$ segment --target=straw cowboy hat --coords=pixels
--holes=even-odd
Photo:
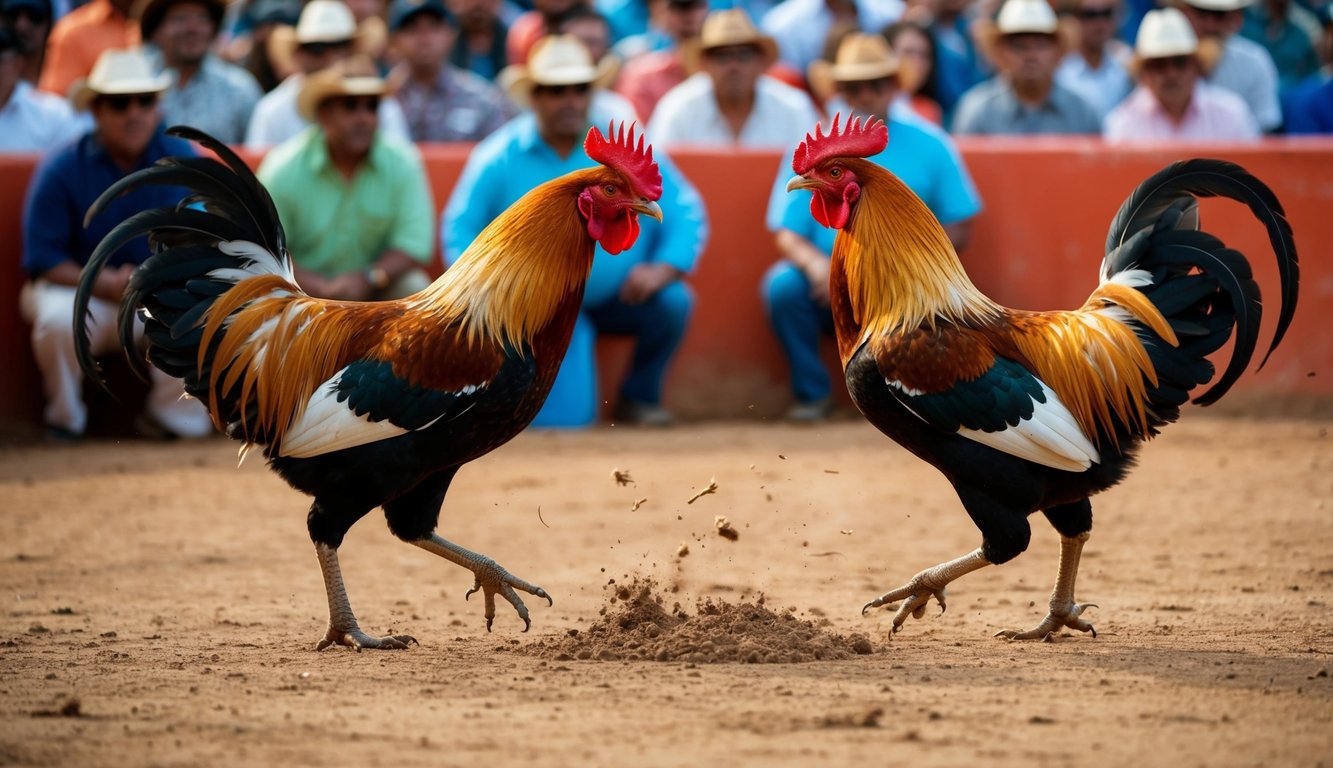
[[[1046,0],[1006,0],[994,20],[984,19],[978,20],[975,27],[978,42],[985,57],[992,60],[1001,38],[1009,35],[1032,34],[1049,35],[1054,38],[1062,51],[1072,50],[1076,32],[1072,24],[1061,24],[1052,7]]]
[[[373,61],[368,56],[357,55],[310,75],[302,82],[297,101],[298,113],[309,122],[315,123],[320,105],[328,99],[343,96],[384,96],[389,90],[385,81],[379,75]]]
[[[204,6],[212,21],[215,35],[219,32],[226,7],[224,0],[138,0],[130,17],[138,19],[142,40],[150,41],[170,7],[181,2],[194,2]]]
[[[275,71],[286,74],[296,70],[293,59],[295,51],[301,44],[350,42],[355,53],[375,53],[383,49],[387,41],[387,29],[382,18],[371,17],[358,24],[349,7],[341,0],[310,0],[302,10],[296,26],[279,25],[273,29],[268,40],[268,52]]]
[[[512,101],[521,106],[528,106],[533,86],[544,85],[550,86],[590,84],[595,88],[605,88],[611,85],[619,71],[619,60],[613,56],[605,56],[601,62],[594,64],[590,53],[584,44],[571,35],[551,35],[539,39],[530,50],[527,65],[511,65],[500,72],[496,79]]]
[[[76,111],[87,110],[94,98],[100,95],[115,95],[161,93],[169,87],[172,78],[166,73],[157,73],[152,64],[142,51],[137,49],[107,49],[98,58],[89,75],[74,82],[71,87],[69,97]]]
[[[882,35],[855,32],[847,35],[839,45],[834,63],[816,59],[809,67],[808,77],[811,88],[821,100],[827,100],[835,94],[838,82],[869,81],[892,77],[896,79],[899,72],[899,62]]]
[[[778,46],[774,39],[763,34],[757,29],[744,9],[735,8],[711,12],[705,19],[699,37],[684,41],[680,47],[681,60],[686,72],[698,71],[700,58],[708,50],[727,46],[752,45],[759,49],[763,58],[765,67],[772,64],[778,57]]]
[[[1167,7],[1147,12],[1142,20],[1137,34],[1133,58],[1129,65],[1130,73],[1137,77],[1145,60],[1189,55],[1197,60],[1202,71],[1207,72],[1220,56],[1221,50],[1215,40],[1199,40],[1190,22],[1178,8]]]
[[[1200,9],[1221,12],[1228,12],[1242,9],[1252,4],[1253,0],[1181,0],[1181,3]]]

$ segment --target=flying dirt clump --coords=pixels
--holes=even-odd
[[[636,577],[626,585],[607,584],[608,599],[601,618],[585,630],[571,629],[563,638],[548,638],[523,647],[526,652],[558,660],[611,660],[684,661],[698,663],[790,663],[845,659],[874,652],[869,638],[857,632],[848,637],[830,632],[789,612],[776,613],[765,606],[762,596],[757,601],[734,604],[708,598],[697,601],[693,616],[676,601],[669,605],[653,579]]]

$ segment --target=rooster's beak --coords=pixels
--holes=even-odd
[[[792,192],[805,189],[812,189],[819,185],[819,182],[802,176],[794,176],[786,185],[787,192]]]
[[[660,206],[654,201],[643,199],[641,202],[631,205],[630,208],[638,213],[646,215],[656,219],[660,222],[664,219]]]

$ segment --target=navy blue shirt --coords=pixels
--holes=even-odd
[[[80,265],[86,264],[99,242],[116,226],[132,215],[151,208],[176,205],[188,192],[184,188],[146,185],[116,199],[84,229],[83,218],[89,207],[103,191],[127,174],[115,164],[92,131],[73,143],[47,156],[38,166],[28,188],[23,217],[23,269],[31,277],[38,277],[63,261],[71,260]],[[196,154],[188,142],[165,134],[159,126],[136,170],[148,167],[164,156]],[[111,268],[125,263],[142,263],[150,254],[145,236],[124,245],[107,263]]]

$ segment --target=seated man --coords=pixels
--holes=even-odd
[[[270,151],[261,163],[256,176],[268,188],[284,226],[299,285],[310,295],[333,299],[361,301],[402,298],[425,288],[431,282],[425,270],[433,253],[432,235],[434,206],[423,163],[415,145],[379,131],[378,109],[387,87],[368,58],[361,55],[305,78],[297,101],[301,116],[313,125]]]
[[[39,90],[23,79],[26,57],[18,42],[17,36],[4,21],[0,21],[0,153],[43,153],[59,147],[76,137],[81,130],[66,99]]]
[[[164,135],[157,100],[170,82],[166,75],[155,75],[149,61],[138,51],[111,49],[102,54],[86,81],[72,95],[76,108],[90,110],[95,127],[71,144],[47,156],[36,170],[28,190],[23,219],[23,268],[30,279],[21,292],[21,313],[32,326],[32,346],[42,375],[45,400],[44,417],[50,439],[77,440],[86,432],[88,413],[82,398],[83,378],[75,355],[73,322],[75,288],[82,269],[98,244],[116,225],[142,210],[178,204],[185,190],[152,185],[141,187],[118,198],[84,227],[82,218],[94,200],[114,182],[167,156],[193,154],[189,143]],[[119,302],[134,269],[150,255],[146,239],[139,238],[115,253],[97,279],[89,306],[92,353],[105,354],[119,349],[116,322]],[[140,430],[189,437],[209,435],[213,425],[200,402],[185,398],[181,382],[152,367],[152,384],[145,415],[139,421]]]
[[[682,278],[691,271],[706,241],[705,211],[699,196],[660,149],[653,149],[663,177],[662,209],[665,223],[641,219],[642,232],[633,248],[615,256],[597,250],[573,342],[545,406],[533,423],[540,426],[584,426],[596,419],[597,397],[592,332],[634,335],[636,343],[630,370],[619,390],[615,418],[633,423],[664,426],[674,419],[661,405],[664,373],[685,333],[694,300]],[[492,220],[533,187],[563,174],[592,166],[581,145],[588,131],[592,89],[606,85],[584,47],[570,36],[545,37],[532,49],[530,64],[511,78],[510,96],[531,107],[478,145],[469,158],[444,212],[441,233],[446,261],[451,264]]]
[[[834,87],[857,117],[886,120],[890,139],[886,150],[868,159],[893,172],[921,198],[941,222],[956,250],[962,250],[968,239],[972,219],[981,209],[981,201],[961,158],[947,134],[913,115],[898,117],[891,108],[898,90],[898,62],[882,36],[852,33],[842,41],[834,63],[814,62],[810,72],[812,85],[825,97]],[[796,403],[787,415],[791,421],[808,422],[824,419],[832,410],[830,379],[819,354],[820,334],[832,335],[834,328],[829,302],[830,257],[837,232],[817,224],[810,213],[811,193],[785,194],[785,183],[791,176],[790,152],[778,175],[783,197],[773,196],[768,217],[782,260],[767,272],[761,292],[774,331],[789,362]]]

